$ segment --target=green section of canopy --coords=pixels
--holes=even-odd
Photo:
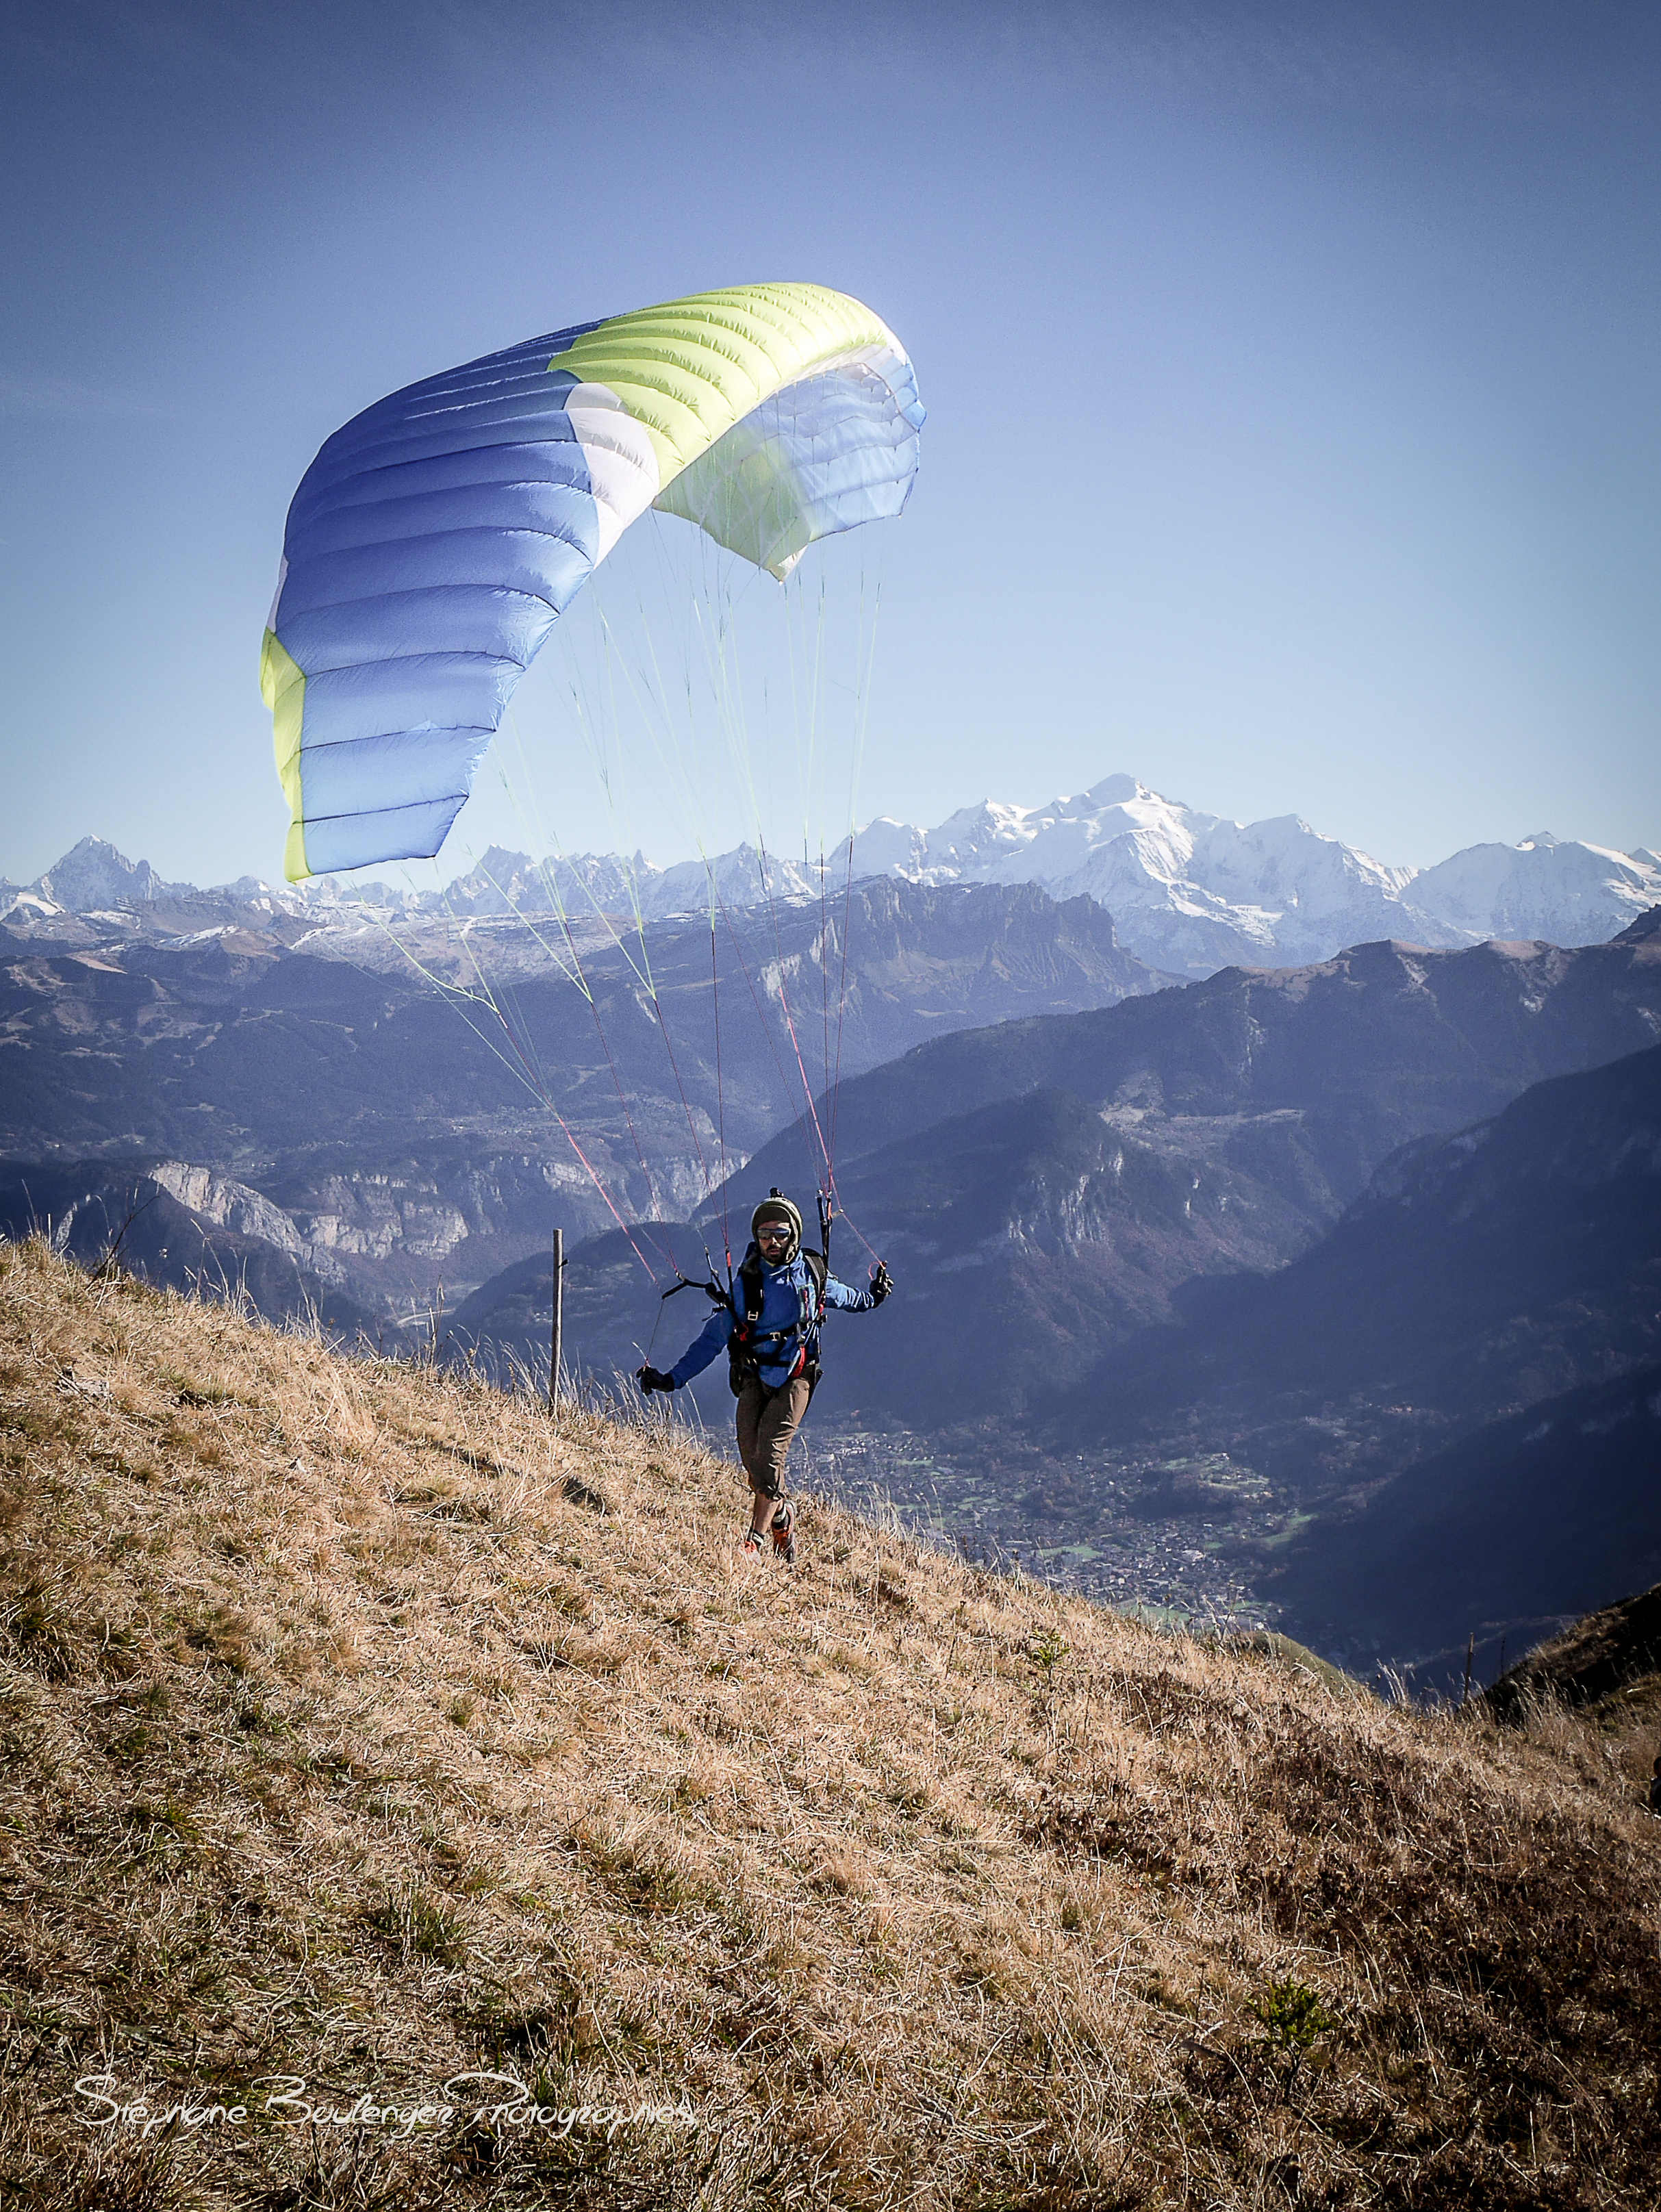
[[[553,358],[549,366],[609,388],[648,431],[658,455],[661,489],[751,410],[789,385],[867,348],[901,350],[885,324],[861,302],[827,288],[789,283],[748,286],[701,295],[609,319]]]
[[[305,856],[301,760],[306,677],[274,634],[268,629],[264,636],[261,665],[261,690],[265,704],[273,714],[274,750],[279,779],[293,817],[285,847],[285,876],[289,881],[301,880],[311,873]]]

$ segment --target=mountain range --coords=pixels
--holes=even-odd
[[[1620,854],[1539,833],[1515,845],[1479,844],[1422,872],[1385,865],[1288,815],[1244,825],[1165,799],[1130,776],[1111,775],[1084,793],[1030,810],[989,802],[963,810],[928,833],[879,819],[854,840],[854,866],[931,881],[1037,881],[1060,897],[1086,893],[1112,911],[1123,943],[1155,964],[1200,976],[1229,963],[1280,966],[1323,960],[1348,945],[1386,936],[1446,948],[1499,938],[1542,938],[1567,945],[1603,940],[1661,897],[1661,859],[1652,853]]]
[[[955,1032],[843,1086],[837,1269],[857,1280],[874,1246],[901,1285],[879,1317],[830,1322],[817,1428],[888,1438],[889,1469],[918,1446],[958,1490],[1062,1569],[1093,1556],[1110,1586],[1128,1526],[1166,1529],[1192,1562],[1227,1559],[1299,1638],[1363,1671],[1384,1661],[1445,1689],[1473,1652],[1480,1671],[1661,1567],[1654,1477],[1661,1302],[1661,910],[1603,946],[1491,945],[1450,953],[1367,945],[1306,969],[1226,975],[1102,1010]],[[576,1249],[567,1265],[567,1341],[600,1369],[671,1360],[705,1315],[695,1297],[665,1307],[616,1232]],[[545,1367],[550,1269],[538,1255],[481,1286],[452,1317],[453,1346]],[[687,1224],[654,1232],[691,1274],[769,1183],[800,1184],[800,1133],[785,1133]],[[725,1421],[725,1371],[715,1368],[694,1393],[711,1424]]]
[[[1060,901],[1086,896],[1113,915],[1121,945],[1153,968],[1198,978],[1231,963],[1281,966],[1323,960],[1351,944],[1389,937],[1445,950],[1494,939],[1542,939],[1567,945],[1605,940],[1661,898],[1661,857],[1644,848],[1628,854],[1538,833],[1515,844],[1480,843],[1423,871],[1384,864],[1288,815],[1244,825],[1165,798],[1129,775],[1110,775],[1085,792],[1032,809],[989,800],[958,811],[933,830],[879,817],[823,861],[760,853],[753,845],[666,867],[612,854],[542,859],[496,848],[441,892],[327,880],[277,890],[248,877],[208,891],[162,881],[146,862],[131,863],[105,842],[88,837],[27,887],[0,884],[0,923],[19,935],[61,935],[66,916],[107,914],[168,933],[238,922],[300,931],[309,950],[385,965],[400,956],[383,940],[388,919],[424,948],[468,924],[520,922],[563,913],[582,933],[603,914],[646,921],[781,902],[818,902],[845,880],[886,877],[934,889],[952,884],[1036,884]],[[520,961],[551,957],[521,926]]]
[[[295,945],[276,929],[219,928],[170,939],[127,936],[113,925],[92,942],[16,944],[0,968],[0,1158],[202,1169],[256,1188],[289,1219],[296,1258],[322,1280],[368,1304],[430,1298],[440,1282],[465,1291],[532,1249],[545,1249],[554,1220],[581,1236],[614,1220],[681,1215],[776,1130],[789,1127],[837,1064],[852,1076],[952,1027],[985,1024],[1035,1007],[1072,1012],[1169,983],[1118,947],[1110,916],[1086,898],[1057,904],[1033,886],[926,887],[882,880],[858,886],[828,915],[817,902],[765,913],[651,925],[640,941],[591,944],[576,980],[548,969],[447,999],[405,963],[380,972]]]
[[[704,1308],[659,1292],[742,1238],[750,1206],[772,1182],[809,1195],[828,1140],[837,1152],[837,1270],[855,1276],[881,1250],[902,1290],[879,1318],[834,1324],[814,1434],[895,1449],[1051,1558],[1116,1592],[1156,1588],[1119,1571],[1128,1546],[1221,1572],[1331,1656],[1408,1665],[1445,1686],[1474,1637],[1478,1663],[1614,1596],[1629,1556],[1648,1561],[1661,1282],[1661,905],[1595,944],[1372,939],[1291,966],[1241,963],[1191,982],[1135,955],[1079,872],[1129,865],[1107,817],[1165,802],[1101,788],[1070,817],[958,823],[849,887],[622,925],[595,897],[581,923],[528,911],[501,855],[493,909],[478,884],[455,886],[442,913],[238,884],[200,895],[88,846],[9,903],[0,945],[0,1230],[46,1226],[60,1248],[94,1265],[110,1250],[154,1279],[243,1288],[259,1308],[382,1339],[399,1317],[435,1328],[448,1353],[546,1364],[549,1228],[568,1230],[568,1346],[590,1371],[672,1358]],[[1323,841],[1329,916],[1358,900],[1392,921],[1420,884]],[[1219,881],[1244,842],[1262,890],[1273,839],[1188,817],[1172,864]],[[1591,850],[1529,841],[1522,873],[1563,898]],[[1027,866],[1042,848],[1076,895],[965,874]],[[1652,855],[1597,875],[1597,896],[1630,904]],[[1293,825],[1305,896],[1272,912],[1315,924],[1309,832]],[[1491,913],[1506,872],[1460,855]],[[706,1413],[726,1422],[724,1377],[702,1386]],[[599,1167],[621,1227],[578,1158]]]
[[[1210,1283],[1249,1277],[1248,1295],[1336,1226],[1402,1147],[1451,1135],[1502,1110],[1533,1085],[1642,1052],[1661,1038],[1661,929],[1653,915],[1608,945],[1573,950],[1531,943],[1433,953],[1391,944],[1365,945],[1305,969],[1225,972],[1206,981],[1086,1012],[954,1031],[843,1084],[837,1105],[837,1187],[848,1218],[839,1249],[850,1266],[868,1238],[907,1286],[877,1328],[842,1327],[824,1405],[936,1431],[976,1419],[1057,1425],[1074,1390],[1091,1406],[1125,1403],[1114,1350],[1209,1314]],[[800,1188],[812,1138],[800,1123],[770,1139],[679,1233],[695,1258],[772,1184]],[[592,1266],[615,1285],[618,1304],[591,1305],[595,1363],[622,1365],[654,1320],[651,1287],[618,1272],[619,1237],[595,1245]],[[482,1338],[511,1338],[490,1300],[526,1296],[530,1261],[498,1285],[484,1285],[456,1318]],[[1070,1450],[1107,1439],[1068,1435]]]

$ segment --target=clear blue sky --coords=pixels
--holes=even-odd
[[[0,333],[0,617],[6,781],[0,872],[25,880],[87,830],[198,882],[277,869],[284,822],[255,669],[289,497],[320,441],[392,386],[540,330],[713,285],[780,276],[824,281],[868,300],[908,343],[930,410],[920,488],[883,550],[885,601],[862,809],[930,820],[984,793],[1032,803],[1123,769],[1194,804],[1246,817],[1292,811],[1384,858],[1424,864],[1472,841],[1534,831],[1661,846],[1660,12],[1650,5],[1033,5],[1024,8],[444,4],[12,3],[0,40],[5,317]],[[563,841],[605,827],[573,787]]]

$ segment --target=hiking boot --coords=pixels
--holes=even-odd
[[[762,1552],[762,1541],[752,1528],[744,1536],[739,1549],[742,1555],[750,1558],[760,1558]]]
[[[794,1565],[796,1559],[796,1548],[792,1508],[787,1502],[776,1507],[771,1525],[771,1531],[775,1559],[788,1565]]]

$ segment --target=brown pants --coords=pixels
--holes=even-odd
[[[791,1443],[806,1411],[812,1391],[806,1378],[796,1378],[776,1390],[770,1390],[756,1379],[746,1382],[736,1404],[736,1432],[740,1457],[754,1493],[770,1499],[778,1499]]]

